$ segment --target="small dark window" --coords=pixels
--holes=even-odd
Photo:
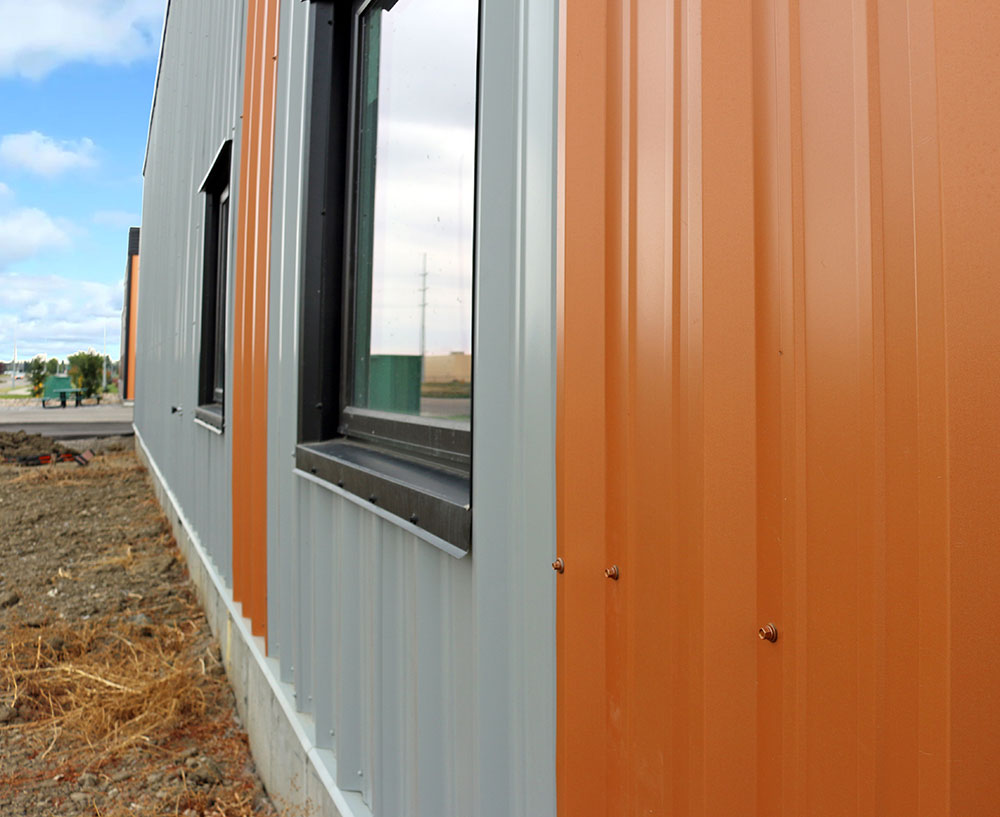
[[[330,26],[316,25],[333,36],[315,48],[310,171],[303,304],[303,357],[299,465],[464,550],[470,547],[473,298],[479,19],[479,0],[357,0],[352,4],[335,4],[328,11]]]
[[[201,323],[201,344],[198,406],[195,417],[219,429],[223,426],[225,395],[226,329],[230,199],[230,170],[231,142],[227,141],[220,151],[202,187],[205,197],[204,254]]]

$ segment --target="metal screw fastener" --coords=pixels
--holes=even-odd
[[[604,572],[605,577],[616,581],[619,579],[620,575],[619,569],[617,565],[612,565],[611,567],[607,568]]]
[[[551,565],[553,570],[560,574],[564,573],[565,569],[565,565],[564,561],[560,556],[553,561]]]
[[[772,642],[776,642],[778,638],[778,632],[776,627],[773,623],[769,623],[765,626],[759,628],[758,635],[761,640]]]

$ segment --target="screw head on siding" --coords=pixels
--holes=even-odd
[[[758,637],[762,640],[772,642],[776,642],[778,638],[778,632],[776,626],[772,623],[768,623],[768,624],[759,628],[758,633]]]
[[[560,574],[564,573],[565,569],[565,564],[564,560],[560,556],[553,561],[551,565],[553,570]]]

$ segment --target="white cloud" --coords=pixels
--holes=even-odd
[[[57,141],[37,131],[32,131],[27,133],[7,134],[0,139],[0,161],[7,165],[51,177],[72,169],[89,167],[96,164],[96,147],[92,140],[85,138],[78,141]]]
[[[0,76],[18,75],[38,79],[63,64],[82,61],[103,64],[127,64],[139,58],[156,56],[166,0],[31,0],[0,0]]]
[[[0,359],[10,359],[16,335],[19,358],[23,359],[40,353],[61,357],[89,347],[101,350],[106,328],[109,355],[116,358],[118,350],[123,289],[122,283],[110,284],[88,281],[78,281],[55,275],[29,276],[0,272]]]
[[[13,193],[9,187],[1,181],[0,184],[0,203],[10,199],[13,197]]]
[[[140,223],[140,217],[138,214],[126,211],[99,211],[94,213],[91,220],[96,224],[116,229],[126,229],[132,226],[138,226]]]
[[[44,212],[36,208],[17,208],[0,212],[0,270],[14,262],[28,258],[48,248],[66,246],[70,241],[65,229]]]

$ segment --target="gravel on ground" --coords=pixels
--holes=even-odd
[[[30,468],[0,465],[0,817],[39,815],[125,815],[241,817],[278,814],[257,777],[220,654],[188,580],[186,567],[154,497],[147,474],[123,441],[107,441],[89,466],[66,463]],[[35,441],[34,445],[51,447],[52,441]]]

